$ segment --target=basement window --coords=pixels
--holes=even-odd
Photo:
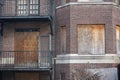
[[[105,38],[104,25],[78,25],[78,53],[81,54],[104,54],[105,52],[105,39],[104,36]]]

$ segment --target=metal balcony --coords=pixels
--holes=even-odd
[[[51,53],[50,51],[0,51],[0,70],[50,70],[51,68],[51,64],[52,60]]]

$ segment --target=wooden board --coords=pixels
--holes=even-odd
[[[61,52],[64,53],[66,52],[66,27],[64,26],[62,27],[61,28]]]
[[[116,43],[117,53],[120,54],[120,26],[117,26],[116,29]]]
[[[105,52],[105,41],[104,37],[105,37],[104,29],[104,25],[78,25],[78,53],[83,54],[104,54]]]
[[[22,32],[15,32],[14,40],[14,44],[15,58],[15,64],[18,65],[22,65],[20,64],[25,63],[25,61],[24,52],[20,52],[23,51],[24,51],[24,45],[23,47],[24,43],[23,44],[24,40],[24,33]]]
[[[37,64],[38,60],[38,52],[35,51],[38,51],[38,44],[39,32],[15,32],[15,44],[14,42],[15,47],[15,51],[19,51],[17,52],[15,52],[15,63],[21,65],[23,64],[24,66],[24,64],[29,65],[29,66],[33,64]],[[22,51],[24,52],[21,52]]]

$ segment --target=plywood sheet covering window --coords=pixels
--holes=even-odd
[[[116,29],[116,45],[117,53],[120,54],[120,26],[117,26]]]
[[[67,1],[65,0],[61,0],[61,4],[66,4]]]
[[[38,49],[38,42],[39,38],[38,40],[39,36],[39,32],[15,32],[15,40],[14,47],[16,48],[14,48],[16,52],[15,53],[15,64],[23,66],[22,65],[26,66],[24,65],[32,66],[33,63],[33,65],[37,64],[38,60],[38,51],[37,53]]]
[[[104,34],[105,36],[104,29],[104,25],[78,25],[78,53],[81,54],[101,54],[105,53],[105,43]]]
[[[64,53],[66,52],[66,27],[64,26],[62,27],[61,28],[61,52]]]

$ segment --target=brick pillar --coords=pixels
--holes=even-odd
[[[109,54],[107,53],[113,54],[111,53],[116,53],[116,40],[115,42],[116,38],[115,29],[114,25],[113,25],[110,23],[109,23],[105,25],[105,50],[106,52],[105,53]]]
[[[71,20],[70,27],[70,52],[71,54],[76,53],[77,53],[77,47],[78,49],[77,44],[77,26],[74,21],[72,22]]]

